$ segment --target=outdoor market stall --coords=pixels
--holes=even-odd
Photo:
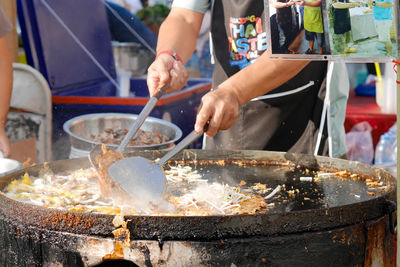
[[[203,150],[191,149],[181,152],[165,165],[167,210],[158,205],[142,206],[132,203],[128,206],[104,195],[98,181],[98,174],[93,170],[87,157],[57,160],[16,171],[0,179],[0,234],[4,237],[0,242],[0,265],[29,266],[57,264],[63,266],[112,266],[117,264],[129,266],[204,266],[217,265],[228,266],[259,265],[290,266],[319,266],[335,264],[339,266],[391,266],[395,265],[396,203],[396,180],[388,171],[356,162],[319,156],[277,152],[246,150]],[[74,147],[85,148],[87,153],[94,145],[93,138],[111,133],[116,139],[116,128],[122,125],[122,118],[134,118],[127,113],[139,113],[149,101],[144,78],[132,78],[128,97],[118,97],[117,73],[114,66],[110,36],[104,28],[104,10],[97,0],[75,0],[52,2],[44,0],[20,0],[18,4],[30,63],[39,69],[51,87],[53,104],[53,121],[56,149]],[[209,80],[190,80],[183,92],[162,97],[151,115],[159,118],[148,122],[171,128],[175,132],[166,143],[157,144],[157,150],[147,151],[137,150],[123,153],[124,157],[140,156],[155,161],[167,152],[182,132],[184,136],[192,130],[197,107],[203,94],[211,88]],[[297,55],[300,59],[341,61],[348,59],[329,55]],[[79,18],[87,17],[98,27],[99,33],[91,27],[88,33]],[[73,127],[85,135],[77,136],[71,132]],[[168,134],[158,129],[153,134]],[[397,187],[397,200],[400,201],[400,189]],[[78,2],[83,9],[75,9]],[[48,38],[48,33],[58,38]],[[72,12],[78,17],[69,17]],[[354,58],[369,61],[373,59]]]

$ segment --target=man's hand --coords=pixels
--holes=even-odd
[[[236,94],[231,90],[223,88],[218,88],[203,96],[199,108],[196,120],[195,131],[198,133],[202,131],[206,123],[209,122],[209,126],[206,135],[211,137],[216,135],[219,130],[225,130],[229,128],[234,124],[238,117],[240,106],[240,102]]]
[[[303,6],[305,3],[305,1],[300,0],[296,0],[294,1],[296,5],[301,6]]]
[[[157,91],[157,89],[167,83],[170,78],[170,86],[166,89],[166,94],[178,91],[183,88],[186,84],[188,79],[188,75],[186,69],[182,63],[174,58],[168,54],[160,54],[156,59],[151,65],[148,70],[147,79],[147,83],[150,94],[152,97]]]

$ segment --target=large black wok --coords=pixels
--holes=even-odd
[[[272,200],[276,204],[267,211],[254,215],[212,216],[127,216],[131,239],[158,240],[212,240],[226,238],[239,238],[257,236],[272,236],[295,233],[320,231],[352,225],[382,217],[388,214],[392,217],[395,194],[395,179],[386,171],[359,163],[344,160],[285,153],[258,151],[216,151],[188,150],[174,158],[190,164],[210,180],[221,181],[232,184],[236,184],[243,180],[248,183],[255,182],[265,183],[273,187],[284,183],[286,187],[299,189],[302,193],[297,197],[288,201]],[[5,218],[15,225],[21,224],[42,229],[101,237],[113,237],[112,232],[115,228],[111,222],[115,216],[64,211],[46,208],[19,202],[0,194],[0,217]],[[340,170],[346,170],[360,175],[360,179],[334,179],[321,180],[317,184],[298,180],[302,176],[306,176],[309,170],[314,171],[334,172]],[[49,163],[50,169],[57,173],[90,167],[89,160],[83,158],[57,161]],[[26,172],[36,177],[44,165],[38,165],[11,174],[1,179],[0,188],[1,190],[11,181],[19,178]],[[388,189],[374,196],[366,194],[365,178],[379,179]],[[137,153],[142,156],[152,158],[160,157],[160,151],[150,151]],[[223,159],[227,163],[224,167],[216,163]]]

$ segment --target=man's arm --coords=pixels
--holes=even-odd
[[[157,50],[159,52],[163,50],[171,50],[177,52],[184,62],[185,62],[190,58],[194,51],[196,45],[196,41],[201,25],[204,14],[192,11],[187,9],[181,8],[172,8],[171,12],[167,18],[161,26],[158,39]]]
[[[374,0],[368,0],[368,5],[370,6],[374,6],[374,5],[378,7],[387,8],[392,8],[393,6],[391,0],[382,2],[372,1]]]
[[[322,2],[322,0],[318,0],[316,1],[295,1],[297,5],[298,4],[303,6],[316,7],[321,6]]]
[[[209,127],[206,135],[213,136],[220,130],[224,130],[230,128],[237,119],[239,112],[240,106],[254,98],[269,92],[288,81],[296,75],[309,63],[308,61],[288,60],[272,60],[265,52],[256,62],[243,69],[222,83],[216,88],[203,97],[196,120],[195,130],[200,133],[206,122],[209,121]]]
[[[194,51],[196,44],[196,40],[199,33],[204,14],[200,13],[183,8],[173,7],[171,10],[169,15],[161,25],[158,38],[157,51],[158,56],[148,70],[148,77],[147,81],[149,90],[151,95],[154,95],[158,87],[166,83],[171,78],[170,86],[167,93],[180,90],[187,82],[188,76],[183,64],[190,58]],[[161,53],[164,51],[175,52],[182,60],[182,62],[175,60],[172,56],[167,53]]]
[[[336,2],[331,5],[336,9],[347,9],[361,6],[361,4],[357,2],[351,3],[344,3],[340,2]]]
[[[0,149],[3,153],[6,158],[10,154],[9,142],[5,132],[5,125],[9,108],[10,101],[12,88],[12,60],[5,37],[0,37]]]
[[[375,6],[381,7],[384,8],[392,8],[393,6],[391,2],[386,2],[386,1],[384,2],[375,2]]]
[[[291,6],[292,6],[296,3],[295,2],[290,0],[291,1],[284,2],[280,2],[276,0],[273,0],[272,2],[272,6],[275,8],[285,8]]]

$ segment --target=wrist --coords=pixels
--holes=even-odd
[[[220,85],[214,90],[218,93],[224,94],[229,100],[230,103],[234,103],[238,105],[238,106],[242,106],[243,104],[247,102],[245,98],[241,93],[240,89],[235,86],[233,86],[229,84],[224,84],[224,83]]]
[[[176,52],[169,50],[162,50],[157,53],[156,60],[160,55],[165,54],[171,56],[173,59],[182,63],[183,63],[182,59],[180,57]]]

